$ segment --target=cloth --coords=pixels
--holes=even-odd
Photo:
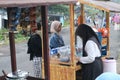
[[[42,57],[34,57],[33,60],[34,72],[34,76],[38,78],[42,78]]]
[[[114,17],[113,18],[113,22],[118,23],[116,24],[120,23],[120,15],[116,13]]]
[[[104,72],[106,73],[103,73],[94,80],[120,80],[120,75],[115,73],[108,72]]]
[[[63,46],[65,45],[63,40],[62,36],[58,35],[57,33],[53,33],[50,39],[50,47],[51,49]]]
[[[120,24],[114,23],[114,30],[120,30]]]

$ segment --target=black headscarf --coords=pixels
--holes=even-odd
[[[80,24],[77,28],[75,34],[75,35],[80,37],[81,39],[82,37],[83,45],[83,51],[85,46],[85,45],[88,40],[93,37],[97,39],[95,40],[97,40],[99,44],[101,44],[96,34],[91,27],[85,24]]]

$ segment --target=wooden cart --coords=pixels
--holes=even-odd
[[[76,72],[77,71],[81,69],[81,66],[76,65],[74,54],[75,54],[75,43],[74,36],[75,38],[74,31],[74,23],[73,25],[74,21],[73,22],[74,18],[74,11],[73,9],[74,5],[72,4],[70,4],[70,36],[71,42],[70,40],[71,55],[71,59],[70,63],[65,63],[58,61],[55,59],[51,60],[53,59],[49,59],[50,61],[50,79],[53,80],[77,80]],[[109,57],[110,53],[109,39],[110,35],[109,26],[110,26],[109,21],[110,12],[120,12],[120,5],[116,3],[109,1],[95,1],[91,0],[93,1],[87,0],[78,0],[79,3],[80,1],[81,7],[81,18],[80,16],[81,23],[84,23],[85,20],[84,15],[85,15],[84,12],[84,5],[87,5],[93,7],[97,9],[102,10],[106,12],[106,28],[108,28],[108,37],[103,38],[101,43],[104,45],[105,43],[107,46],[107,53],[103,58],[103,59],[107,57]],[[78,80],[81,80],[80,77]],[[43,72],[44,74],[44,71]]]
[[[77,0],[33,0],[32,1],[28,0],[18,0],[20,1],[12,0],[6,0],[2,1],[2,0],[0,2],[0,7],[12,8],[17,7],[32,7],[41,6],[42,24],[43,28],[43,32],[44,36],[42,37],[43,41],[43,50],[44,54],[43,59],[43,76],[45,80],[76,80],[76,71],[80,70],[81,68],[81,66],[76,65],[74,54],[75,54],[75,41],[74,36],[75,38],[74,31],[74,3],[78,2],[77,1]],[[70,9],[70,36],[71,42],[70,40],[71,57],[71,61],[68,63],[66,63],[60,62],[55,59],[50,59],[49,56],[48,36],[48,31],[47,9],[48,5],[52,5],[50,4],[68,4]],[[78,0],[80,2],[81,4],[81,23],[84,23],[84,5],[88,5],[96,8],[102,10],[106,11],[106,18],[107,25],[105,26],[109,28],[109,17],[110,13],[108,12],[120,12],[120,5],[116,4],[112,2],[105,2],[85,0]],[[16,67],[16,61],[15,48],[15,44],[13,34],[14,32],[9,31],[10,42],[11,60],[12,71],[13,73],[17,70]],[[108,47],[109,45],[109,37],[108,35],[107,41]],[[109,46],[108,49],[108,54],[106,55],[109,55]],[[9,22],[9,26],[10,28],[10,24]],[[38,79],[34,79],[32,80],[36,80]],[[9,17],[8,19],[10,20]],[[31,80],[30,78],[29,80]]]
[[[72,37],[75,37],[74,32],[74,4],[78,1],[76,0],[35,0],[31,1],[27,0],[23,1],[25,0],[16,1],[14,0],[8,1],[10,0],[3,0],[5,1],[0,1],[0,7],[6,7],[8,10],[8,26],[10,29],[12,25],[14,25],[15,24],[11,23],[12,19],[11,18],[12,13],[11,13],[14,8],[17,7],[33,7],[31,8],[34,12],[36,10],[34,10],[36,6],[41,6],[41,12],[42,10],[41,15],[42,20],[43,32],[44,36],[42,36],[43,42],[43,76],[45,80],[76,80],[76,71],[80,69],[81,69],[81,67],[76,65],[75,58],[74,60],[75,48],[75,39]],[[71,52],[71,61],[68,63],[62,63],[58,61],[57,62],[53,62],[49,57],[49,53],[48,36],[48,29],[47,10],[48,5],[52,5],[50,4],[68,4],[70,9],[70,36],[71,40],[70,44],[71,48],[70,46]],[[10,48],[11,60],[12,72],[14,75],[17,71],[16,56],[15,46],[14,35],[14,31],[9,30],[11,31],[9,31]],[[29,77],[26,79],[33,80],[38,80],[37,78]],[[35,16],[31,16],[30,19],[35,20]],[[34,24],[30,24],[33,26],[35,26],[35,22]],[[40,80],[42,80],[41,78]],[[32,15],[32,12],[31,13]],[[62,64],[64,65],[61,65]]]
[[[81,13],[80,11],[81,15],[81,18],[80,16],[81,20],[81,23],[85,23],[85,17],[84,19],[85,15],[85,11],[84,13],[85,9],[85,5],[89,6],[94,8],[105,12],[106,14],[106,27],[104,28],[107,28],[108,32],[108,36],[107,37],[103,37],[101,43],[102,45],[106,45],[107,47],[106,51],[107,53],[108,54],[104,55],[103,60],[105,57],[109,57],[110,55],[110,43],[109,45],[110,41],[109,43],[110,39],[110,27],[109,29],[110,25],[110,17],[109,19],[110,15],[111,12],[116,13],[120,13],[120,4],[118,4],[114,2],[110,1],[96,0],[90,0],[92,1],[88,0],[78,0],[81,5]]]
[[[80,77],[77,77],[76,76],[76,72],[81,69],[81,66],[80,65],[76,65],[75,56],[75,40],[74,27],[75,29],[74,24],[74,4],[76,3],[70,3],[72,4],[67,4],[69,5],[70,13],[70,41],[71,39],[70,43],[71,55],[70,54],[71,59],[70,62],[62,62],[59,60],[57,59],[59,58],[50,58],[49,56],[49,64],[50,68],[49,66],[50,70],[50,80],[77,80],[75,79],[79,78],[79,79],[80,80]],[[44,63],[45,61],[44,60],[46,59],[43,59],[43,69],[44,67],[44,65],[47,63]],[[43,72],[43,76],[44,78],[44,68],[43,71],[42,74]]]

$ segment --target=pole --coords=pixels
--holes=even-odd
[[[10,50],[11,60],[11,66],[13,75],[16,75],[17,71],[16,62],[16,57],[15,44],[14,37],[14,33],[15,32],[11,31],[9,33],[9,39],[10,43],[9,41],[10,46]]]
[[[48,25],[47,16],[47,6],[41,6],[41,15],[42,21],[43,33],[41,34],[44,34],[43,39],[42,37],[43,41],[43,47],[44,57],[43,55],[44,63],[45,76],[45,80],[50,80],[50,67],[49,63],[50,65],[49,58],[49,52],[48,39],[48,27],[47,23]]]

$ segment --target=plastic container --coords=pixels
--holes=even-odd
[[[68,57],[61,57],[60,60],[62,62],[69,62],[70,60],[70,58]]]
[[[111,72],[116,73],[116,60],[112,58],[106,58],[108,59],[103,60],[103,72]]]
[[[56,49],[51,49],[50,54],[53,55],[57,54],[58,52],[59,51],[55,48]]]
[[[71,51],[70,52],[70,47],[68,46],[63,46],[58,48],[58,52],[62,58],[63,57],[69,56]]]

